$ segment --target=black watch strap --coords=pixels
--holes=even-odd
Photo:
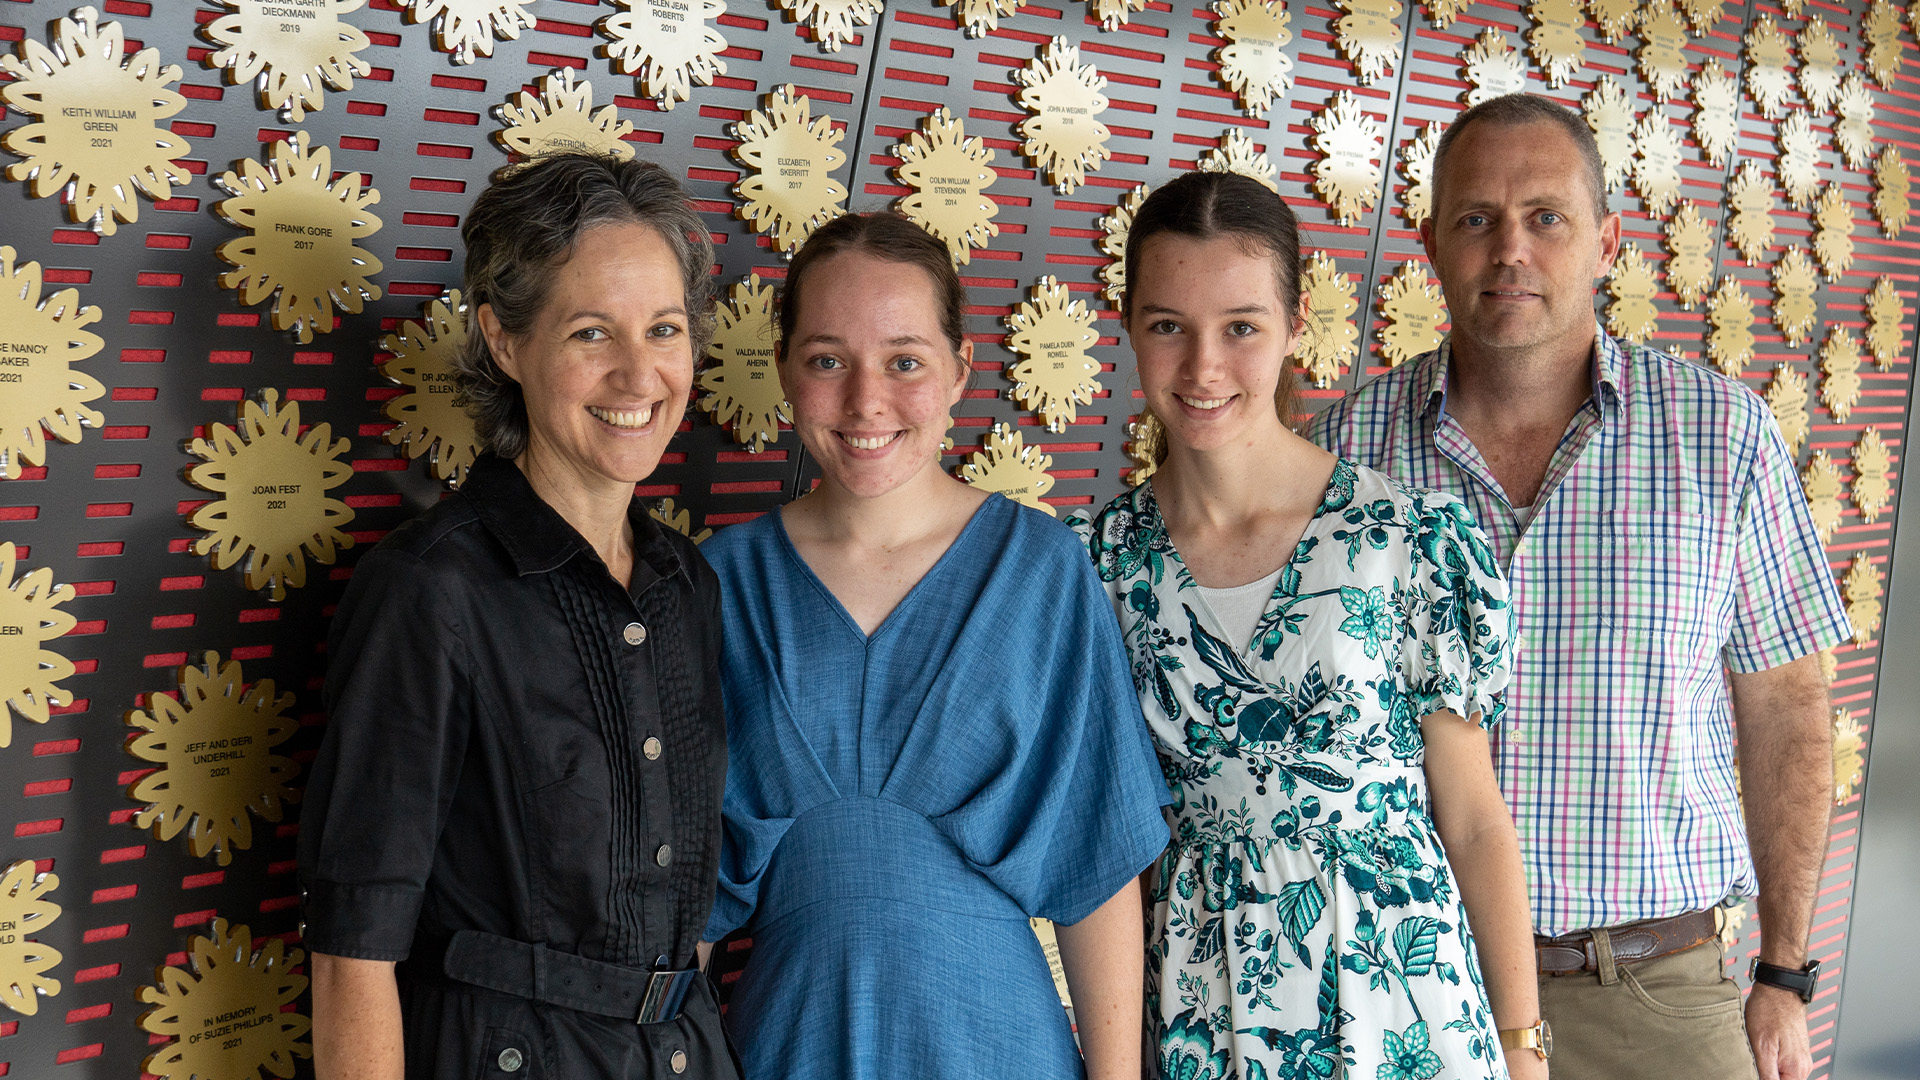
[[[1800,969],[1786,968],[1761,961],[1756,958],[1750,963],[1749,976],[1754,983],[1771,985],[1795,993],[1805,1003],[1811,1003],[1817,986],[1820,963],[1817,959],[1810,961]]]

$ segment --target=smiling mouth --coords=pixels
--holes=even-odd
[[[1202,399],[1176,394],[1176,398],[1184,404],[1191,408],[1200,410],[1209,411],[1223,407],[1231,401],[1233,397],[1226,397],[1214,399]]]
[[[859,437],[848,435],[844,433],[835,433],[851,447],[858,450],[877,450],[889,445],[900,437],[901,432],[896,431],[883,436]]]
[[[1483,295],[1504,299],[1527,299],[1534,298],[1538,295],[1530,291],[1509,289],[1492,289],[1484,291]]]
[[[636,429],[646,427],[652,419],[654,409],[651,405],[639,410],[614,410],[593,406],[587,406],[587,411],[597,419],[611,426],[626,429]]]

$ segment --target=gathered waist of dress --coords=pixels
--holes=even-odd
[[[1392,774],[1402,770],[1368,770],[1365,781],[1343,791],[1316,791],[1303,785],[1295,788],[1294,796],[1261,800],[1235,799],[1232,803],[1206,795],[1203,784],[1184,792],[1184,797],[1167,809],[1173,836],[1172,851],[1199,851],[1224,848],[1252,849],[1264,854],[1278,844],[1296,848],[1311,837],[1336,832],[1352,835],[1379,834],[1412,834],[1430,838],[1436,830],[1429,813],[1423,778]]]
[[[761,928],[804,908],[825,905],[858,922],[861,910],[877,903],[895,903],[967,917],[1025,921],[1027,917],[1016,902],[970,862],[951,839],[923,814],[888,800],[866,797],[845,797],[810,808],[792,822],[773,855],[761,886],[756,923]],[[809,921],[830,917],[827,913],[809,912]]]

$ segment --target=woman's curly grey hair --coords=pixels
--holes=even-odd
[[[466,251],[462,285],[469,315],[466,347],[453,363],[457,398],[474,422],[481,444],[491,452],[511,460],[526,450],[529,423],[521,387],[498,367],[478,326],[477,311],[489,304],[504,333],[517,337],[530,331],[546,301],[554,269],[569,259],[581,234],[598,227],[632,222],[652,227],[667,241],[680,264],[693,356],[697,365],[712,335],[713,251],[710,234],[679,183],[657,164],[584,153],[562,153],[544,157],[496,180],[475,199],[461,231]]]

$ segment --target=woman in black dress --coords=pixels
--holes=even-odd
[[[456,380],[487,448],[457,493],[393,533],[359,563],[329,635],[328,730],[311,778],[299,845],[306,942],[313,953],[314,1053],[320,1078],[738,1077],[696,949],[714,893],[725,748],[717,668],[721,644],[717,579],[689,540],[656,525],[634,495],[679,426],[708,327],[712,254],[707,232],[674,179],[654,165],[581,155],[545,158],[489,186],[467,215],[465,289],[474,319]]]

